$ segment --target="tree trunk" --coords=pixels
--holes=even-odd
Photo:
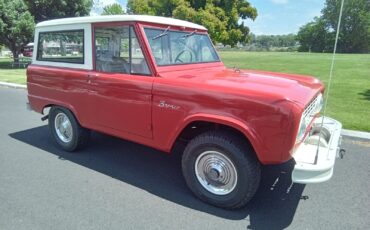
[[[12,50],[13,58],[14,63],[17,65],[19,65],[19,52],[15,50]]]

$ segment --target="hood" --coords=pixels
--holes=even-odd
[[[183,84],[188,83],[190,87],[200,87],[205,90],[217,90],[225,93],[240,94],[247,95],[256,98],[261,98],[268,99],[273,102],[276,101],[286,100],[294,102],[302,107],[306,106],[319,91],[323,90],[324,86],[319,80],[313,77],[293,74],[271,72],[252,70],[240,70],[228,69],[222,66],[216,66],[216,67],[197,69],[191,69],[172,71],[168,71],[158,74],[162,77],[167,78],[177,78],[177,81]]]

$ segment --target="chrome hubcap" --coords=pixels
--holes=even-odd
[[[201,185],[208,191],[216,195],[226,195],[230,193],[235,189],[237,182],[237,172],[235,167],[231,160],[223,154],[217,151],[206,151],[201,154],[197,157],[195,164],[195,173],[198,180]]]
[[[72,140],[73,134],[72,129],[72,125],[68,117],[63,113],[58,113],[55,118],[54,123],[55,121],[55,130],[57,135],[60,140],[66,143],[70,142]]]

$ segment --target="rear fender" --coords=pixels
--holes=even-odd
[[[33,110],[39,113],[44,114],[45,109],[49,107],[56,106],[58,106],[66,108],[70,110],[81,125],[84,126],[84,123],[78,118],[80,117],[76,109],[70,104],[60,101],[52,99],[47,99],[42,97],[34,96],[29,96],[29,99]]]

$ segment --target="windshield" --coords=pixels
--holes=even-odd
[[[196,33],[196,31],[190,32],[174,31],[170,31],[169,28],[165,29],[159,29],[145,28],[145,32],[151,48],[152,53],[158,66],[171,65],[197,63],[216,62],[220,60],[207,34]]]

